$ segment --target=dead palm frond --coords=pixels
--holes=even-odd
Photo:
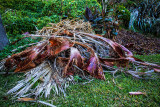
[[[99,36],[95,35],[90,28],[90,24],[88,22],[76,21],[78,22],[66,20],[61,22],[57,24],[52,24],[52,27],[45,27],[34,35],[27,35],[26,38],[31,36],[36,37],[43,37],[43,40],[21,52],[13,55],[9,58],[5,59],[1,64],[0,68],[15,69],[15,72],[26,72],[26,78],[18,82],[18,83],[15,87],[8,91],[8,94],[12,93],[16,96],[21,97],[36,96],[36,97],[44,95],[45,97],[49,96],[51,92],[58,94],[63,93],[65,97],[65,91],[69,84],[74,82],[74,75],[78,75],[82,78],[90,81],[91,77],[96,77],[94,78],[105,80],[104,69],[106,69],[105,72],[118,71],[122,71],[128,74],[130,74],[137,78],[143,78],[143,76],[151,77],[153,72],[155,71],[159,72],[160,66],[144,62],[134,57],[132,53],[128,49],[121,45],[106,38]],[[109,49],[113,49],[116,54],[117,54],[118,58],[105,58],[109,56]],[[142,68],[148,71],[145,72],[141,72],[138,70]],[[86,30],[85,26],[88,26],[86,32],[83,32]],[[115,65],[118,68],[114,68]],[[90,33],[85,33],[88,31]],[[133,65],[129,64],[132,63]]]

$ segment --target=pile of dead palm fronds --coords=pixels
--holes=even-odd
[[[15,72],[25,72],[26,78],[18,82],[18,83],[15,87],[8,91],[8,94],[12,93],[16,96],[21,97],[36,96],[36,97],[44,95],[47,97],[49,96],[51,92],[58,94],[63,93],[65,96],[65,91],[69,84],[74,82],[74,75],[78,75],[81,78],[90,81],[92,77],[99,79],[105,80],[104,72],[110,72],[114,74],[117,72],[123,72],[127,74],[130,74],[137,78],[154,78],[152,74],[155,74],[155,72],[160,72],[160,66],[158,65],[144,62],[134,57],[132,53],[128,49],[121,45],[109,39],[103,37],[99,35],[94,34],[89,23],[81,20],[77,21],[78,20],[66,20],[55,24],[51,24],[51,27],[45,27],[41,30],[34,34],[28,34],[24,37],[42,37],[43,39],[32,46],[17,54],[15,54],[8,58],[4,59],[1,63],[0,70],[4,69],[8,70],[11,69],[15,69]],[[109,50],[112,50],[117,54],[116,58],[109,58]]]

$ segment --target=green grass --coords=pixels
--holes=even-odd
[[[64,98],[61,94],[61,96],[54,96],[54,95],[47,99],[43,98],[39,99],[50,103],[57,106],[62,106],[66,107],[71,106],[84,106],[88,107],[93,106],[97,106],[101,107],[105,106],[145,106],[143,107],[150,106],[156,107],[160,106],[160,79],[154,80],[142,80],[136,79],[131,76],[128,76],[122,73],[116,78],[115,77],[116,86],[113,82],[113,78],[112,75],[107,73],[106,75],[105,73],[106,79],[106,81],[98,80],[96,79],[90,83],[83,85],[82,84],[72,85],[67,89],[67,97]],[[23,78],[23,74],[16,74],[7,76],[0,75],[0,103],[1,107],[7,107],[5,106],[16,107],[24,107],[33,106],[37,107],[38,106],[45,106],[40,104],[28,102],[17,102],[13,100],[11,100],[11,96],[10,95],[6,95],[6,92],[14,86],[15,86],[17,81],[22,79]],[[151,62],[155,62],[160,63],[160,54],[159,55],[155,55],[143,56],[137,55],[135,56],[143,60]],[[147,95],[129,95],[129,91],[130,93],[132,91],[139,91],[146,92]],[[121,89],[117,88],[119,87],[123,88]]]
[[[137,55],[134,57],[144,60],[142,61],[147,61],[152,63],[156,63],[160,65],[160,54],[155,54],[151,55]]]

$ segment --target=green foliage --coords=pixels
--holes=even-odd
[[[34,24],[34,19],[31,19],[27,17],[23,17],[25,18],[20,18],[18,19],[14,22],[6,26],[6,31],[9,31],[6,33],[11,34],[14,36],[18,34],[22,34],[28,31],[31,32],[31,31],[35,31],[36,30]]]
[[[0,3],[1,7],[6,8],[10,8],[14,9],[19,6],[20,3],[22,3],[22,0],[1,0]],[[27,0],[25,0],[25,1],[26,1]]]
[[[5,8],[5,9],[9,8],[9,9],[24,10],[35,12],[41,12],[43,8],[44,4],[45,5],[42,1],[38,0],[1,0],[0,2],[0,6]]]
[[[83,79],[79,76],[77,75],[75,76],[74,77],[74,81],[77,82],[82,82]]]
[[[118,5],[116,8],[115,17],[117,17],[117,19],[123,21],[124,26],[128,28],[129,23],[130,19],[130,12],[126,7],[122,5]]]
[[[60,15],[62,12],[62,6],[61,8],[62,4],[61,6],[61,0],[55,0],[51,2],[46,2],[45,6],[44,6],[42,11],[42,15],[46,16],[50,16],[56,14]]]
[[[132,7],[136,7],[137,3],[136,4],[137,0],[127,0],[127,2],[123,4],[127,9],[130,9]],[[138,0],[139,3],[141,0]]]
[[[14,36],[18,34],[21,34],[25,32],[29,32],[37,30],[36,29],[35,27],[36,21],[38,19],[34,18],[30,18],[29,16],[25,15],[25,12],[21,11],[11,10],[9,10],[3,14],[2,13],[2,17],[3,23],[6,29],[8,35],[12,35]]]
[[[160,1],[151,0],[147,1],[143,0],[145,1],[139,3],[136,8],[134,8],[133,12],[131,14],[135,15],[134,14],[136,10],[138,12],[138,16],[134,19],[131,20],[134,20],[135,23],[131,23],[134,25],[131,25],[136,27],[136,30],[140,30],[141,31],[145,34],[151,33],[152,34],[157,35],[155,36],[160,36],[160,29],[159,31],[160,27],[159,28],[160,24]],[[134,17],[135,16],[131,17],[134,18]]]
[[[74,18],[78,16],[83,14],[85,7],[91,7],[93,6],[100,7],[100,4],[97,3],[97,0],[74,0],[76,1],[70,0],[52,0],[51,2],[51,0],[47,2],[46,3],[42,12],[43,16],[44,15],[50,16],[56,14],[61,15],[65,15],[71,18]]]
[[[40,29],[41,29],[49,23],[53,21],[52,20],[50,17],[47,16],[43,17],[38,18],[37,22],[36,20],[36,24],[39,30]]]
[[[108,12],[105,13],[102,9],[102,11],[99,11],[95,8],[94,12],[90,11],[92,10],[88,8],[86,8],[85,15],[85,17],[84,17],[86,21],[90,21],[93,29],[94,30],[96,34],[104,34],[104,36],[108,38],[113,39],[114,36],[117,36],[118,33],[117,30],[119,26],[119,25],[118,21],[115,21],[115,19],[111,17],[108,16]]]
[[[85,9],[87,6],[91,7],[93,6],[100,7],[99,2],[98,4],[97,0],[74,0],[76,1],[70,0],[49,0],[45,1],[35,0],[1,0],[0,3],[0,8],[1,8],[0,12],[2,13],[2,17],[3,23],[6,29],[8,36],[14,36],[18,34],[21,34],[25,32],[31,32],[36,30],[37,28],[40,29],[47,25],[49,23],[55,23],[59,21],[64,17],[73,18],[80,17],[83,13]]]
[[[41,13],[43,9],[43,8],[45,5],[46,4],[39,0],[23,0],[25,1],[22,0],[22,4],[19,4],[19,7],[15,9],[20,10],[18,9],[27,11],[31,12],[34,12]]]

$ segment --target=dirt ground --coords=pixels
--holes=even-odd
[[[121,30],[120,30],[118,34],[114,40],[115,41],[121,44],[127,48],[134,53],[137,54],[141,55],[145,54],[149,55],[147,54],[160,54],[160,38],[150,37],[144,35],[136,32],[130,31],[128,31],[123,29]]]

